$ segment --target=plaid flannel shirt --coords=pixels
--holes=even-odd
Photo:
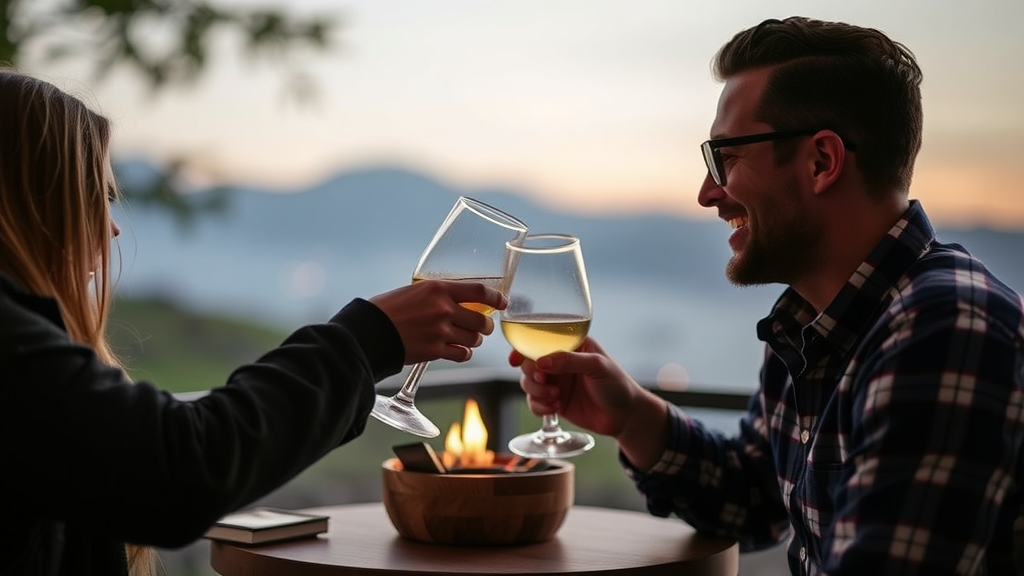
[[[671,406],[668,444],[660,462],[648,472],[637,471],[619,456],[655,516],[676,514],[701,531],[739,539],[743,551],[765,548],[789,538],[788,561],[792,574],[871,575],[1015,574],[1014,523],[1021,511],[1024,431],[1024,301],[958,245],[938,243],[923,209],[916,201],[865,260],[821,315],[791,289],[785,290],[768,317],[757,323],[758,338],[766,343],[760,384],[734,438],[709,430]]]

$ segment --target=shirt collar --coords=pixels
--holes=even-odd
[[[820,314],[792,288],[787,288],[776,302],[770,315],[759,322],[757,328],[759,339],[766,342],[780,339],[792,346],[799,347],[804,338],[800,333],[805,327],[815,330],[842,353],[850,349],[865,326],[875,318],[877,309],[889,300],[892,289],[913,263],[929,250],[935,239],[934,229],[918,200],[912,200],[907,210],[858,267],[825,310]]]

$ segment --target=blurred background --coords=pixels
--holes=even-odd
[[[1024,291],[1024,209],[1019,184],[1024,177],[1024,38],[1016,28],[1024,17],[1024,4],[1016,0],[859,2],[741,0],[698,5],[670,0],[437,0],[419,3],[390,0],[209,0],[209,4],[181,1],[7,0],[3,59],[78,94],[115,122],[115,164],[128,196],[117,215],[121,227],[118,302],[110,333],[134,375],[178,392],[209,389],[304,322],[323,320],[353,297],[368,296],[406,283],[425,244],[459,194],[475,196],[522,217],[534,231],[567,232],[581,236],[594,295],[593,335],[641,381],[656,386],[748,393],[754,389],[761,350],[752,328],[780,291],[777,286],[734,289],[723,278],[729,228],[696,204],[696,191],[706,171],[697,146],[708,137],[720,87],[710,76],[710,58],[734,33],[769,17],[802,15],[875,27],[911,48],[924,70],[925,135],[911,194],[923,202],[944,240],[962,242],[1018,291]],[[371,420],[363,437],[333,454],[265,502],[293,507],[378,499],[379,466],[393,445],[413,440]],[[615,463],[614,447],[606,440],[577,460],[578,502],[643,510],[643,504]],[[204,542],[162,554],[168,574],[210,574]],[[787,572],[779,549],[744,559],[743,574],[781,574]],[[471,364],[502,369],[507,348],[500,335],[488,339]],[[426,402],[422,408],[440,424],[460,418],[463,398]],[[704,412],[710,422],[730,432],[738,414]],[[537,419],[523,411],[522,429],[536,428]],[[430,371],[455,367],[435,362]]]

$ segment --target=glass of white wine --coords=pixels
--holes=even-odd
[[[464,196],[459,198],[425,249],[412,275],[412,283],[430,279],[437,279],[479,282],[505,292],[505,279],[506,245],[518,245],[527,236],[528,228],[522,221],[483,202]],[[372,415],[379,420],[399,430],[423,437],[432,438],[441,434],[436,425],[416,408],[414,401],[420,380],[427,367],[427,361],[413,366],[401,389],[392,396],[377,395]],[[464,303],[466,307],[487,315],[492,314],[495,309],[480,304]]]
[[[554,352],[575,350],[587,336],[592,318],[592,302],[580,242],[577,237],[564,234],[538,234],[527,236],[520,245],[507,244],[508,293],[509,305],[500,314],[502,332],[511,346],[525,357],[534,360]],[[555,458],[576,456],[594,447],[594,437],[582,432],[562,430],[557,414],[543,415],[542,427],[538,431],[513,438],[507,445],[512,453],[528,458]]]

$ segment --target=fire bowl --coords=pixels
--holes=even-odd
[[[508,472],[500,469],[501,455],[495,468],[469,471],[454,471],[443,474],[406,471],[396,457],[383,462],[383,502],[389,518],[400,535],[411,540],[432,544],[470,546],[518,545],[545,541],[555,536],[574,500],[574,464],[559,460],[550,460],[539,468],[524,472]]]

